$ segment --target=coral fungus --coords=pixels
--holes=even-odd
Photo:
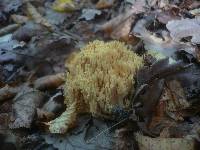
[[[77,114],[85,112],[92,113],[93,116],[108,116],[112,113],[112,109],[116,106],[119,106],[126,109],[130,106],[130,101],[127,96],[135,83],[134,78],[138,69],[142,66],[143,62],[142,58],[138,56],[127,48],[124,43],[117,41],[105,42],[96,40],[96,41],[91,42],[87,45],[77,54],[69,61],[67,65],[69,69],[66,75],[66,83],[64,88],[65,94],[65,103],[67,106],[67,110],[58,118],[50,122],[50,131],[56,133],[60,133],[65,131],[73,125],[76,118]]]

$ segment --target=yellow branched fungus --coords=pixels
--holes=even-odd
[[[143,64],[142,58],[138,56],[127,48],[124,43],[117,41],[105,42],[96,40],[96,41],[91,42],[87,45],[69,61],[67,65],[69,70],[66,76],[66,83],[64,88],[65,94],[65,103],[67,106],[67,110],[58,118],[50,122],[50,131],[54,133],[61,133],[71,127],[76,119],[77,114],[81,113],[86,112],[92,113],[93,116],[109,116],[112,112],[113,107],[119,106],[125,109],[129,107],[130,103],[129,99],[127,97],[135,82],[134,77],[137,71]],[[67,119],[65,114],[68,114]],[[66,121],[66,122],[59,121],[61,120]]]

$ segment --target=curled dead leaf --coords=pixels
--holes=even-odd
[[[97,30],[100,31],[102,31],[114,39],[120,39],[126,41],[131,41],[131,39],[133,40],[134,38],[129,35],[131,29],[133,22],[134,24],[135,18],[133,10],[130,10],[123,14],[121,14],[119,15],[102,25],[99,26]]]
[[[64,73],[58,73],[60,74],[53,75],[49,75],[39,78],[38,79],[33,82],[35,83],[33,83],[35,88],[41,90],[54,89],[58,87],[62,84],[63,84],[65,80],[64,79],[64,75],[65,77]]]
[[[8,99],[12,98],[20,91],[20,87],[11,87],[7,85],[6,86],[0,89],[0,102],[1,102]]]

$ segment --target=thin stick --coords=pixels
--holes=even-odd
[[[86,143],[90,143],[95,139],[96,139],[101,135],[105,133],[114,127],[118,125],[128,119],[129,118],[126,118],[122,120],[110,127],[104,130],[98,134],[94,137],[93,137],[90,139],[86,141]]]

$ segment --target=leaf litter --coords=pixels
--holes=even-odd
[[[199,113],[200,73],[199,62],[200,58],[199,47],[199,1],[185,1],[149,0],[145,1],[133,0],[116,1],[112,0],[83,1],[75,0],[38,1],[2,0],[0,4],[0,106],[0,136],[5,150],[7,145],[21,149],[134,149],[188,149],[192,150],[199,146],[199,130],[200,122]],[[119,119],[109,120],[85,115],[78,117],[78,121],[69,133],[58,135],[49,133],[48,122],[61,115],[65,109],[63,91],[63,77],[69,66],[64,66],[66,59],[74,58],[72,52],[77,53],[80,47],[96,39],[107,41],[116,39],[125,42],[133,50],[143,57],[145,66],[138,71],[136,78],[136,92],[132,93],[132,106],[128,116],[121,108],[116,110]]]

